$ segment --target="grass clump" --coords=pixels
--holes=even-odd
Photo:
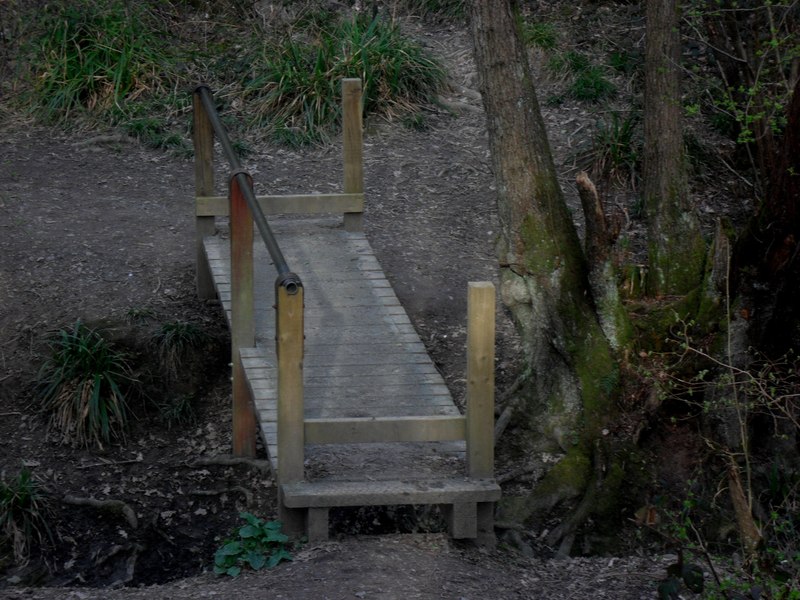
[[[245,520],[246,524],[238,529],[234,537],[227,540],[216,552],[214,558],[214,572],[218,575],[224,575],[235,576],[239,575],[244,567],[248,567],[254,570],[259,570],[265,567],[272,568],[284,560],[288,561],[293,559],[286,548],[288,537],[280,531],[282,524],[278,521],[264,521],[247,512],[241,512],[240,517]]]
[[[610,120],[598,124],[591,149],[585,156],[587,167],[594,175],[603,177],[615,184],[624,185],[629,183],[634,187],[639,169],[641,157],[640,116],[638,112],[632,111],[623,116],[618,112],[612,112]]]
[[[42,545],[53,538],[48,524],[46,495],[30,471],[23,468],[16,477],[7,480],[4,473],[0,480],[0,555],[9,554],[16,563],[24,564],[27,560],[34,544]]]
[[[189,425],[195,422],[194,396],[190,394],[179,394],[179,395],[165,399],[157,403],[158,414],[159,418],[167,427],[170,431],[173,427]]]
[[[612,97],[616,94],[616,86],[606,77],[605,70],[601,67],[593,64],[585,54],[573,50],[553,56],[547,65],[551,72],[558,73],[567,73],[571,78],[566,95],[576,100],[596,103]]]
[[[521,31],[523,40],[527,45],[539,48],[543,50],[553,50],[557,44],[557,31],[554,25],[548,22],[527,22],[522,24]]]
[[[210,337],[205,331],[195,324],[185,321],[165,322],[156,333],[153,340],[157,348],[159,357],[168,379],[175,380],[179,378],[181,367],[191,351],[202,347],[209,341]]]
[[[394,23],[360,14],[321,25],[315,20],[302,36],[289,33],[276,42],[267,42],[252,59],[254,76],[245,86],[245,97],[252,102],[256,116],[254,125],[269,128],[279,141],[295,145],[323,141],[340,118],[340,79],[348,77],[361,77],[364,87],[364,111],[391,117],[417,111],[421,104],[431,101],[444,82],[445,73],[441,66],[417,43],[405,37]]]
[[[97,332],[78,322],[70,329],[60,330],[49,343],[51,353],[40,369],[37,390],[45,411],[50,414],[50,427],[61,433],[64,441],[70,441],[83,446],[95,445],[100,447],[114,439],[123,440],[128,420],[125,391],[135,383],[131,370],[122,353],[118,352]]]
[[[81,3],[56,2],[47,5],[41,15],[41,23],[28,48],[28,62],[32,84],[31,101],[47,120],[61,122],[73,116],[77,112],[105,115],[112,113],[120,115],[124,112],[124,104],[161,89],[165,67],[174,61],[166,41],[170,37],[144,3],[133,3],[116,0],[95,0]]]

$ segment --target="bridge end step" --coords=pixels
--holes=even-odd
[[[493,503],[501,498],[500,486],[493,480],[456,478],[450,479],[399,481],[304,481],[281,485],[281,495],[285,506],[290,509],[307,509],[306,532],[311,541],[328,539],[328,514],[331,507],[391,505],[441,505],[452,537],[460,539],[476,539],[481,545],[493,545]]]

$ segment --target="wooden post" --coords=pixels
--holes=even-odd
[[[495,286],[488,282],[469,282],[468,288],[467,349],[467,466],[469,478],[494,478],[494,365],[495,343]],[[494,547],[496,543],[494,532],[494,505],[490,502],[479,502],[475,508],[475,533],[478,544],[487,547]]]
[[[255,346],[253,273],[253,219],[239,185],[237,173],[233,173],[229,181],[231,262],[231,330],[232,352],[233,456],[255,456],[256,444],[256,421],[254,405],[248,388],[240,354],[240,348],[251,348]],[[252,179],[247,174],[247,185],[252,186]]]
[[[195,158],[195,196],[213,196],[214,190],[213,151],[214,139],[213,128],[203,106],[199,93],[193,93],[193,138]],[[214,285],[203,244],[203,238],[215,234],[215,220],[213,216],[195,217],[196,223],[196,288],[199,299],[209,299],[215,297]]]
[[[362,100],[362,83],[360,79],[353,79],[347,78],[342,80],[343,145],[344,193],[364,193],[363,162]],[[344,216],[344,224],[347,231],[363,231],[363,212],[346,212]]]
[[[493,432],[494,426],[494,356],[495,334],[495,289],[493,284],[488,282],[469,282],[468,287],[467,349],[467,464],[469,478],[493,478],[494,448]]]
[[[280,284],[280,277],[276,284],[276,350],[278,365],[278,396],[277,417],[278,457],[279,517],[287,534],[302,534],[305,527],[305,511],[285,507],[283,500],[282,485],[302,481],[304,477],[304,393],[303,389],[304,321],[303,309],[304,297],[302,286],[298,286],[294,294],[290,294],[286,287]]]

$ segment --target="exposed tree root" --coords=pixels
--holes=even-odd
[[[101,500],[93,498],[78,497],[70,495],[65,495],[62,501],[66,504],[77,506],[87,506],[122,515],[134,530],[138,527],[138,520],[135,512],[129,505],[122,501],[113,499]]]

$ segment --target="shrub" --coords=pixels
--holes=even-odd
[[[16,477],[6,481],[4,475],[0,480],[0,552],[10,551],[13,558],[18,564],[26,562],[33,544],[43,545],[47,540],[52,541],[52,536],[47,520],[46,496],[38,482],[34,478],[29,470],[24,469]]]
[[[226,540],[225,544],[216,551],[214,558],[214,572],[219,575],[237,576],[245,566],[255,570],[259,570],[265,567],[272,568],[284,560],[291,560],[291,556],[285,546],[288,541],[288,537],[280,531],[282,524],[278,521],[264,521],[247,512],[241,512],[240,517],[246,521],[246,525],[239,528],[234,539]]]
[[[50,414],[50,426],[61,433],[63,438],[85,446],[94,445],[101,446],[114,438],[123,440],[127,423],[126,391],[135,383],[130,368],[122,354],[114,349],[99,333],[78,322],[70,330],[62,330],[49,342],[51,353],[39,371],[37,390],[45,411]]]

